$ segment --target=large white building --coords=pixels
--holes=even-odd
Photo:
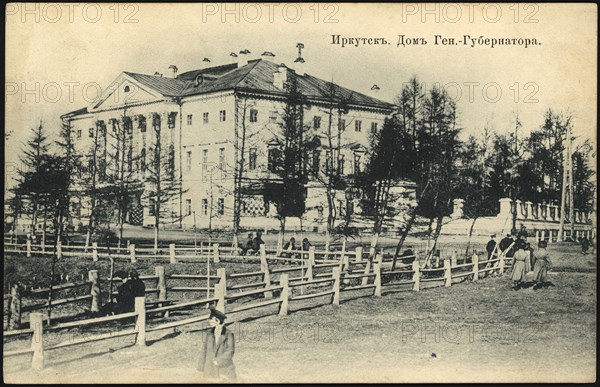
[[[332,90],[337,99],[344,99],[349,107],[343,115],[333,114],[336,142],[338,124],[345,129],[339,135],[343,160],[340,166],[344,175],[351,175],[364,166],[371,132],[381,127],[394,108],[391,104],[304,73],[302,59],[296,61],[293,68],[275,62],[273,53],[264,53],[260,59],[248,60],[242,52],[238,57],[238,62],[214,67],[205,59],[203,68],[171,76],[151,75],[123,72],[97,102],[85,108],[63,115],[62,119],[71,123],[78,150],[87,155],[97,134],[101,145],[98,163],[106,163],[107,169],[115,164],[110,144],[114,139],[110,133],[121,125],[132,137],[132,161],[146,165],[155,140],[154,130],[160,125],[162,154],[168,159],[182,183],[182,192],[171,199],[173,226],[191,227],[195,221],[198,227],[231,227],[234,201],[234,173],[240,141],[240,133],[245,132],[244,164],[241,227],[278,227],[274,208],[265,197],[265,182],[277,178],[270,170],[269,155],[282,131],[281,120],[286,92],[285,85],[294,79],[299,91],[311,102],[304,112],[304,120],[321,143],[317,150],[311,150],[309,167],[315,174],[307,184],[307,211],[303,221],[306,229],[323,229],[327,218],[327,202],[323,185],[315,175],[323,170],[328,151],[328,133]],[[143,176],[140,172],[136,177],[141,184],[127,219],[131,224],[154,225],[152,204],[143,194]],[[346,207],[346,198],[342,191],[336,199],[343,212]],[[85,224],[86,206],[84,202],[76,213]]]

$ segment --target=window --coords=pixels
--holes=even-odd
[[[133,170],[133,147],[131,146],[128,147],[127,160],[127,170],[128,172],[132,172]]]
[[[157,113],[153,113],[153,121],[152,119],[153,124],[153,128],[156,132],[160,131],[161,127],[161,118],[159,114]]]
[[[204,112],[203,115],[203,123],[205,124],[209,123],[209,114],[208,112]]]
[[[377,122],[372,122],[371,125],[371,131],[374,132],[377,130]]]
[[[186,162],[186,168],[188,172],[191,171],[192,165],[192,151],[187,151]]]
[[[175,129],[177,112],[170,112],[168,116],[168,128],[173,129],[174,127]]]
[[[225,158],[225,148],[220,148],[219,151],[219,169],[222,171],[222,177],[226,169]]]
[[[356,174],[360,173],[360,172],[361,154],[354,154],[354,174]]]
[[[111,121],[110,122],[112,127],[112,131],[114,134],[117,130],[117,120],[113,118],[109,120]]]
[[[143,115],[139,115],[138,118],[138,127],[141,133],[142,132],[146,132],[146,117]]]
[[[333,171],[334,169],[331,150],[327,150],[326,152],[326,156],[325,169],[327,175],[330,175]]]
[[[208,199],[204,198],[203,200],[202,198],[202,214],[206,216],[208,215]]]
[[[254,170],[256,169],[257,153],[257,149],[255,148],[250,148],[249,151],[249,170]]]
[[[314,116],[313,119],[313,128],[315,129],[319,129],[321,125],[321,117],[319,116]]]
[[[355,131],[357,132],[361,132],[362,128],[362,121],[358,120],[357,120],[355,122]]]
[[[217,205],[218,203],[217,212],[218,216],[223,216],[224,214],[224,198],[219,198],[218,201]]]
[[[344,163],[345,165],[344,155],[342,154],[340,155],[339,156],[339,161],[338,159],[339,164],[338,167],[340,176],[344,174]]]
[[[250,122],[257,122],[258,111],[255,109],[251,109],[250,112]]]
[[[269,116],[269,121],[272,123],[276,123],[277,121],[277,111],[270,111]]]
[[[191,199],[186,199],[186,214],[188,215],[192,215],[192,206]]]
[[[77,139],[81,139],[82,135],[82,131],[83,130],[79,129],[77,131]]]
[[[89,128],[89,131],[88,132],[89,138],[93,138],[94,136],[94,130],[93,128]]]
[[[208,163],[208,149],[203,149],[202,152],[202,165],[203,177],[203,181],[206,181],[207,177]]]
[[[270,148],[268,151],[268,170],[271,172],[275,173],[278,171],[280,163],[281,155],[281,151],[277,148]]]
[[[192,114],[188,114],[187,117],[187,125],[192,125],[192,119],[193,115]]]
[[[225,110],[221,110],[220,113],[219,117],[220,121],[221,122],[225,122],[226,120],[226,112]]]
[[[175,152],[174,145],[171,144],[169,147],[168,158],[168,170],[170,177],[174,177],[175,167]]]
[[[156,201],[154,198],[150,198],[149,203],[149,214],[150,216],[154,216],[156,212]]]
[[[317,149],[313,151],[312,160],[311,172],[313,176],[313,177],[317,178],[319,174],[320,164],[320,153]]]
[[[126,93],[130,92],[130,86],[125,86],[124,88],[124,92]]]
[[[124,117],[123,120],[123,124],[125,132],[125,133],[130,134],[132,134],[133,126],[133,125],[132,121],[130,117]]]

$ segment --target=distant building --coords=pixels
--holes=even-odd
[[[237,63],[203,68],[171,77],[123,72],[97,102],[90,106],[64,115],[60,117],[71,124],[79,153],[88,154],[97,133],[102,147],[97,162],[103,168],[111,168],[116,162],[111,152],[111,132],[121,125],[132,135],[132,154],[125,162],[137,164],[129,167],[138,170],[139,190],[132,199],[132,207],[127,216],[128,223],[154,225],[153,202],[142,193],[148,189],[142,169],[150,163],[149,156],[155,141],[154,129],[160,126],[162,154],[170,161],[174,175],[182,180],[182,193],[172,199],[170,205],[173,225],[188,228],[194,225],[194,213],[197,227],[208,227],[209,219],[213,228],[231,227],[234,201],[234,175],[236,159],[236,134],[246,127],[241,222],[242,227],[276,227],[275,208],[265,197],[265,182],[276,178],[270,162],[277,142],[285,96],[285,84],[294,78],[300,92],[308,98],[310,105],[304,112],[305,124],[311,125],[321,145],[309,155],[308,162],[312,175],[307,184],[307,212],[305,218],[307,229],[323,229],[327,215],[327,204],[323,185],[318,178],[329,156],[326,136],[329,117],[326,110],[330,103],[330,90],[334,90],[336,97],[344,99],[348,105],[347,115],[333,117],[346,129],[340,135],[342,160],[339,167],[343,175],[350,176],[365,166],[365,154],[368,150],[370,132],[379,129],[394,110],[394,105],[370,96],[330,83],[303,72],[304,60],[296,60],[294,69],[273,62],[273,54],[265,52],[260,59],[246,60],[246,54],[240,53]],[[88,204],[84,202],[76,206],[74,223],[86,221]],[[337,200],[342,214],[348,206],[343,191]],[[178,70],[172,65],[173,74]]]

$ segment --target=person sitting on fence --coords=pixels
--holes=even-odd
[[[540,288],[546,284],[547,272],[549,270],[551,270],[552,266],[548,253],[546,249],[547,245],[547,241],[541,240],[538,245],[538,249],[534,255],[534,285],[533,289],[536,290]]]
[[[265,243],[262,239],[262,233],[259,231],[256,232],[256,236],[252,241],[252,247],[248,252],[248,254],[252,253],[254,255],[258,254],[260,250],[260,245]]]
[[[302,242],[302,251],[309,251],[311,246],[312,246],[308,239],[309,238],[304,238]]]
[[[402,254],[400,257],[400,262],[401,260],[402,264],[410,264],[415,260],[415,256],[413,251],[411,247],[408,247]]]
[[[488,254],[488,260],[491,259],[492,259],[492,255],[496,247],[496,243],[495,239],[496,235],[494,234],[495,235],[491,235],[490,240],[486,245],[486,250]]]
[[[235,340],[233,332],[227,329],[224,322],[226,318],[225,314],[215,308],[211,308],[209,323],[212,329],[203,333],[200,351],[200,355],[197,369],[206,380],[218,381],[235,382],[236,378],[236,372],[233,358],[235,351]]]
[[[134,269],[130,269],[128,275],[129,279],[127,283],[129,284],[133,298],[140,297],[145,297],[145,286],[143,282],[139,277],[139,273]]]
[[[113,274],[113,279],[119,279],[123,282],[117,289],[116,301],[111,295],[111,301],[103,306],[101,312],[105,315],[111,315],[129,312],[134,310],[135,298],[133,295],[129,282],[128,273],[122,270],[119,270]]]
[[[511,278],[513,282],[513,290],[517,290],[521,288],[526,279],[526,261],[529,257],[529,252],[526,248],[526,243],[522,240],[518,240],[520,241],[515,242],[515,247],[516,251],[514,255],[512,271]]]
[[[287,258],[291,258],[292,256],[292,251],[296,250],[295,242],[295,238],[291,237],[289,241],[284,244],[283,248],[283,252],[280,256]]]
[[[242,256],[247,254],[249,250],[253,249],[252,248],[253,242],[253,235],[254,234],[250,233],[248,234],[248,238],[244,245],[240,246],[239,248],[239,252]]]

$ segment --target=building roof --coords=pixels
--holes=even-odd
[[[238,68],[237,63],[223,65],[185,72],[174,78],[128,72],[123,72],[129,77],[166,97],[185,97],[229,90],[250,92],[280,96],[286,95],[284,91],[274,85],[274,73],[278,72],[279,64],[263,59],[250,60],[246,65]],[[390,110],[394,108],[392,104],[321,79],[308,74],[300,75],[288,68],[288,77],[294,77],[299,91],[311,100],[316,101],[328,101],[333,87],[336,98],[343,100],[350,105]],[[87,109],[85,108],[63,115],[64,118],[87,113]]]

